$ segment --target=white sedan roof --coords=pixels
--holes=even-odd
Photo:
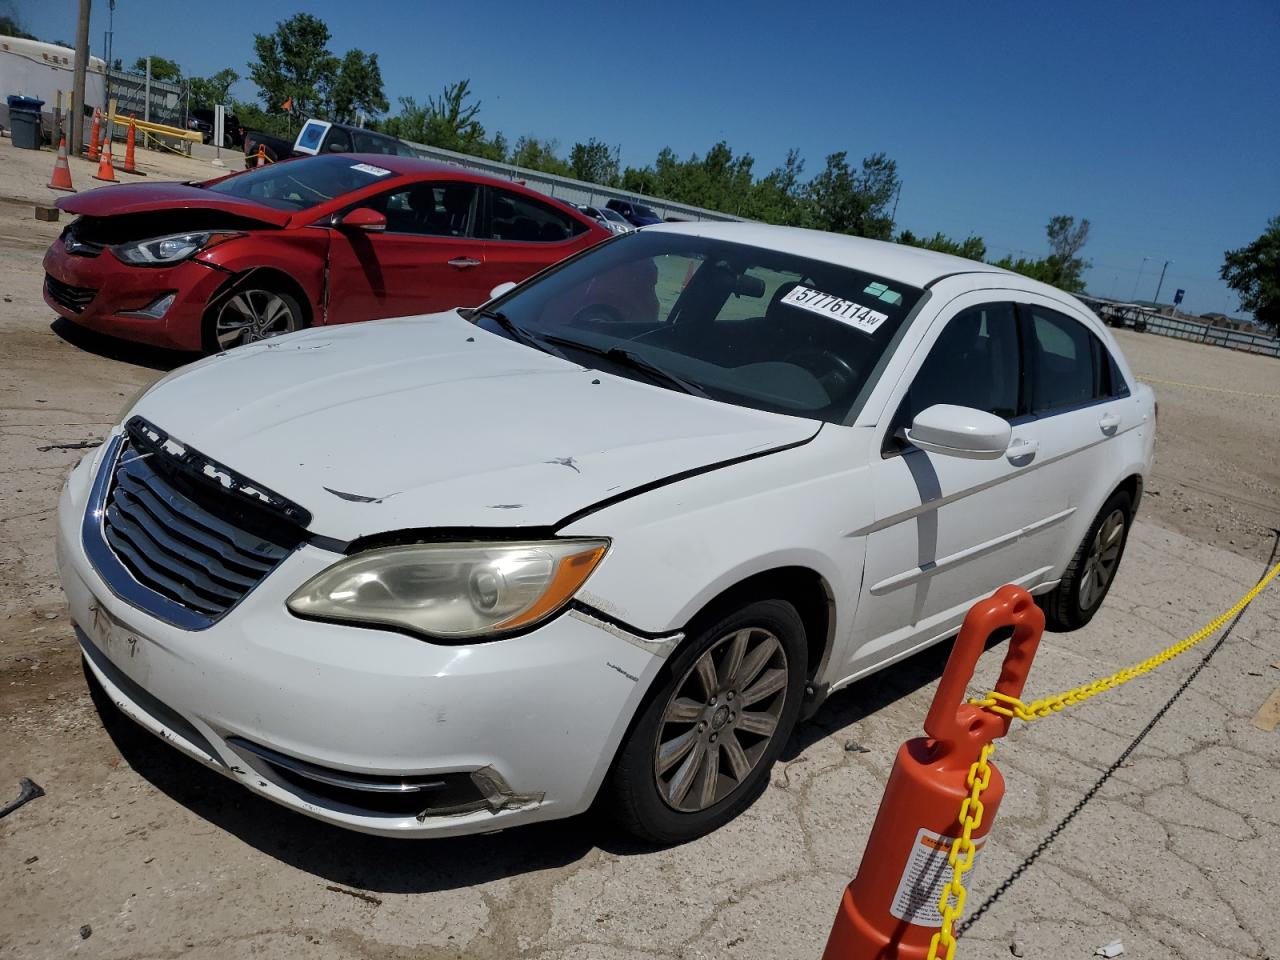
[[[699,221],[656,224],[644,230],[689,234],[783,252],[847,267],[921,288],[944,276],[962,273],[994,273],[1024,281],[1019,275],[988,264],[912,246],[808,229],[744,222]],[[1027,281],[1028,288],[1042,286],[1032,281]]]

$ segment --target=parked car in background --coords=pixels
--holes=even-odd
[[[528,189],[454,167],[395,156],[346,154],[296,159],[202,183],[143,183],[107,187],[59,200],[60,208],[77,215],[44,257],[46,302],[64,318],[99,332],[173,349],[212,352],[307,327],[429,312],[481,303],[495,284],[522,279],[611,235],[599,224]]]
[[[611,232],[617,234],[628,233],[635,229],[620,213],[607,207],[599,208],[588,205],[582,205],[577,208],[598,222]]]
[[[57,561],[90,675],[128,716],[247,789],[307,815],[345,827],[394,836],[477,833],[580,813],[596,802],[634,833],[661,844],[687,840],[729,821],[759,796],[795,725],[831,692],[954,634],[970,606],[1007,582],[1036,593],[1052,629],[1080,628],[1096,614],[1114,578],[1153,458],[1154,394],[1135,379],[1109,330],[1071,295],[993,266],[895,244],[751,223],[659,225],[601,244],[470,310],[291,336],[180,370],[145,392],[70,477],[59,504]],[[497,185],[485,185],[489,224],[510,219]]]
[[[616,211],[622,216],[633,226],[638,228],[663,222],[652,208],[633,201],[617,199],[610,199],[605,206],[609,209]]]
[[[201,132],[205,145],[212,142],[214,126],[215,111],[211,109],[198,108],[190,111],[188,118],[188,128]],[[224,115],[224,138],[222,147],[230,149],[243,147],[245,131],[236,114],[227,111]]]
[[[245,166],[250,168],[256,165],[260,145],[268,161],[274,162],[298,156],[313,156],[326,153],[357,153],[417,157],[418,152],[396,137],[358,127],[316,119],[308,119],[292,142],[257,130],[246,130],[243,134]]]

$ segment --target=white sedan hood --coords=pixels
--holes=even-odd
[[[237,349],[178,371],[143,398],[134,411],[178,440],[310,510],[314,533],[343,540],[402,529],[550,526],[587,507],[686,472],[805,441],[817,433],[819,423],[720,403],[584,368],[476,328],[454,313],[318,329]]]

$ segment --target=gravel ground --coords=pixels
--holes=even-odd
[[[40,255],[62,225],[34,222],[30,203],[44,199],[52,154],[16,150],[0,139],[0,597],[0,804],[17,794],[17,778],[29,775],[49,792],[0,822],[0,956],[26,958],[310,957],[437,958],[799,958],[819,955],[843,886],[855,868],[897,744],[918,732],[946,651],[928,651],[837,694],[789,745],[769,791],[739,821],[695,843],[662,852],[639,848],[593,817],[456,841],[398,842],[340,832],[253,797],[141,732],[88,694],[54,570],[51,526],[57,492],[82,443],[100,439],[126,397],[182,359],[77,335],[54,319],[40,298]],[[1018,941],[1026,958],[1091,957],[1095,948],[1119,937],[1131,957],[1275,958],[1280,929],[1273,895],[1280,877],[1280,731],[1264,732],[1249,721],[1280,683],[1279,585],[1250,608],[1214,659],[1139,746],[975,922],[957,951],[960,958],[1003,958]],[[1120,334],[1134,369],[1161,382],[1157,466],[1122,570],[1102,612],[1085,631],[1047,637],[1032,672],[1029,693],[1046,694],[1147,656],[1224,610],[1260,576],[1280,522],[1279,362],[1148,335]],[[996,754],[1009,790],[969,894],[970,915],[1055,831],[1187,675],[1200,652],[1070,712],[1014,731]],[[143,165],[155,177],[194,178],[217,174],[208,164],[146,154]],[[998,671],[998,647],[978,668],[984,690]],[[91,165],[73,159],[74,181],[87,189]]]

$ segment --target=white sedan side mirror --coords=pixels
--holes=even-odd
[[[513,289],[518,285],[514,282],[508,281],[499,284],[490,290],[490,299],[496,299]]]
[[[971,459],[997,459],[1007,452],[1011,439],[1011,426],[1008,421],[989,413],[972,408],[948,404],[936,404],[924,410],[915,417],[907,433],[907,440],[916,447],[929,452]]]

